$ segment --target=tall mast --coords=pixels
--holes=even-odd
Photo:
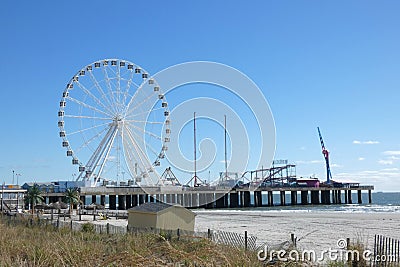
[[[197,159],[196,154],[196,112],[194,112],[194,184],[192,185],[197,186],[197,168],[196,163]]]
[[[224,130],[225,132],[224,137],[225,141],[224,139],[225,153],[225,179],[229,178],[228,177],[228,173],[227,160],[227,137],[226,120],[226,115],[224,115]]]

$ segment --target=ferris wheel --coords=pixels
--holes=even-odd
[[[125,60],[115,59],[106,59],[94,62],[82,68],[71,78],[63,92],[61,100],[59,104],[58,119],[59,134],[62,139],[62,146],[66,148],[66,154],[77,167],[79,174],[76,180],[88,180],[95,186],[100,180],[113,181],[126,181],[135,183],[139,185],[153,185],[158,182],[159,176],[157,171],[168,147],[170,131],[170,114],[165,96],[157,82],[142,68],[135,64]]]

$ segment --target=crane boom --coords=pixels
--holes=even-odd
[[[326,164],[327,178],[327,184],[330,184],[332,179],[331,170],[330,172],[329,157],[329,152],[325,147],[324,143],[319,127],[317,127],[320,141],[322,149],[322,153],[325,159]]]

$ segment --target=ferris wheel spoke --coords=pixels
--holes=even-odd
[[[134,128],[141,132],[141,133],[148,134],[148,135],[153,137],[159,140],[163,139],[162,138],[162,137],[155,134],[151,132],[147,131],[146,130],[139,127],[133,124],[128,124],[130,125]]]
[[[131,109],[133,110],[127,111],[129,113],[126,113],[126,117],[129,117],[136,109],[140,107],[149,100],[153,98],[155,94],[155,92],[154,92],[151,94],[141,102],[135,105],[134,108]],[[133,100],[135,97],[135,95],[134,95],[131,100],[127,107],[130,107],[131,105],[132,102],[133,104]]]
[[[111,149],[116,137],[118,130],[117,132],[117,127],[116,125],[112,131],[111,138],[107,139],[107,140],[104,146],[103,153],[101,154],[101,158],[99,158],[99,160],[101,159],[101,163],[99,166],[98,177],[96,181],[97,183],[100,178],[103,171],[105,165],[107,161],[110,154]],[[97,165],[99,161],[95,164]]]
[[[144,112],[132,114],[131,115],[126,117],[127,119],[128,122],[130,118],[133,118],[141,115],[145,115],[149,113],[149,111],[144,111]],[[161,108],[152,109],[151,111],[153,112],[163,110],[165,109],[161,107]]]
[[[125,120],[126,122],[131,123],[139,123],[154,124],[158,124],[163,125],[164,123],[165,122],[155,121],[150,121],[134,120]]]
[[[110,115],[109,114],[110,118],[112,113],[113,113],[111,109],[110,111],[110,108],[105,106],[95,95],[82,84],[78,81],[76,81],[77,84],[79,88],[81,88],[84,93],[88,95],[89,95],[89,97],[93,99],[98,105],[103,107],[104,109],[108,111]]]
[[[70,115],[66,114],[68,115],[64,115],[64,117],[71,118],[88,119],[101,120],[105,120],[109,121],[113,118],[110,117],[108,118],[102,117],[86,116],[78,115]]]
[[[131,68],[129,78],[125,89],[123,95],[123,99],[122,103],[126,103],[127,101],[127,97],[129,96],[129,92],[132,84],[138,88],[139,88],[139,84],[138,86],[133,80],[134,74],[133,68],[132,70]],[[129,107],[129,105],[128,104],[125,108]],[[124,110],[124,113],[126,113],[126,110]]]
[[[151,165],[151,164],[148,160],[146,155],[142,149],[137,143],[134,138],[132,133],[130,129],[126,127],[126,129],[125,127],[128,136],[128,140],[130,141],[131,146],[130,146],[128,142],[128,147],[132,147],[133,147],[136,152],[136,154],[139,158],[142,165],[143,166],[146,168],[150,167]]]
[[[89,75],[93,83],[94,83],[97,90],[101,95],[104,100],[107,101],[107,102],[111,109],[112,106],[113,107],[112,103],[110,101],[103,90],[101,86],[94,75],[93,75],[92,71],[89,71]]]
[[[101,127],[108,125],[110,124],[108,123],[103,123],[105,124],[101,124],[86,128],[78,130],[74,132],[69,133],[66,135],[73,135],[79,133],[81,133],[91,130]]]
[[[153,147],[148,144],[149,143],[144,141],[146,140],[142,139],[144,138],[140,136],[134,132],[132,133],[136,136],[137,140],[138,140],[145,144],[145,146],[149,148],[154,155],[158,158],[160,154],[160,152],[155,151]]]
[[[108,131],[97,146],[94,152],[86,164],[86,166],[84,166],[88,169],[86,171],[92,174],[94,173],[97,165],[105,148],[105,143],[109,138],[109,137],[112,130],[111,127]]]
[[[129,163],[134,163],[135,172],[131,171],[131,173],[135,173],[135,175],[138,175],[137,170],[138,167],[139,169],[140,170],[138,171],[143,172],[141,167],[142,165],[138,166],[140,165],[138,164],[141,160],[137,158],[136,153],[134,153],[135,149],[128,141],[124,140],[123,142],[125,149],[124,151]]]
[[[128,154],[125,150],[125,157],[127,158],[127,162],[137,162],[132,156],[129,152]],[[137,170],[138,166],[137,165],[139,164],[135,163],[135,172],[131,172],[129,169],[129,166],[127,170],[131,175],[132,178],[134,173],[135,175],[135,179],[137,176]]]
[[[101,177],[102,173],[114,141],[117,131],[117,126],[113,126],[115,127],[110,127],[106,134],[101,141],[94,152],[89,160],[86,165],[86,169],[87,168],[85,177],[88,181],[93,176],[96,178],[93,184],[95,186]]]
[[[102,68],[106,83],[107,89],[108,89],[109,97],[111,104],[114,110],[114,112],[117,112],[116,106],[117,108],[117,102],[114,95],[114,92],[113,92],[110,80],[108,73],[107,68],[108,65],[103,64],[103,68]]]
[[[117,102],[120,107],[122,105],[121,98],[121,73],[120,64],[118,64],[117,67],[116,75],[117,83]]]
[[[108,128],[105,128],[103,129],[98,133],[89,139],[87,141],[85,138],[85,142],[81,144],[78,148],[76,152],[78,153],[84,148],[89,147],[90,144],[95,140],[99,138],[102,134],[108,130]]]
[[[105,116],[109,116],[110,115],[105,112],[96,108],[91,105],[85,103],[77,99],[73,98],[69,96],[68,95],[68,100],[72,100],[71,101],[76,103],[77,104],[92,110],[105,115]]]
[[[137,84],[133,81],[133,77],[129,80],[126,90],[126,97],[128,96],[129,88],[131,87],[131,83],[132,84],[138,88],[133,95],[129,101],[130,102],[126,105],[123,113],[126,114],[127,114],[129,108],[131,104],[132,103],[133,103],[137,96],[140,91],[141,86]],[[124,103],[126,103],[126,99],[125,97]],[[132,70],[132,74],[133,76],[133,71]]]

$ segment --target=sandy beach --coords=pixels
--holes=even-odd
[[[301,211],[288,211],[284,212],[264,211],[196,211],[196,230],[205,232],[208,228],[213,229],[242,233],[247,230],[249,235],[257,236],[257,240],[263,242],[270,244],[277,244],[290,239],[290,234],[293,233],[298,239],[298,248],[309,249],[320,251],[331,248],[333,249],[337,248],[337,240],[349,238],[353,241],[360,239],[362,242],[372,248],[375,234],[383,235],[394,238],[400,239],[400,213],[378,212],[380,213],[364,213]]]
[[[207,229],[228,231],[243,234],[246,230],[249,235],[256,236],[258,244],[266,243],[270,245],[275,245],[290,240],[290,236],[293,232],[298,239],[297,246],[301,249],[312,249],[316,251],[320,251],[331,248],[333,249],[337,248],[337,240],[350,238],[351,242],[359,240],[370,248],[373,246],[374,238],[375,234],[383,235],[389,237],[400,239],[400,213],[396,212],[377,212],[373,213],[313,211],[286,211],[282,212],[276,211],[260,211],[254,210],[250,211],[242,210],[193,210],[197,214],[195,226],[196,231],[206,232]],[[82,223],[86,221],[98,224],[105,224],[109,223],[118,226],[127,226],[127,220],[123,219],[115,220],[115,216],[108,220],[97,220],[93,222],[93,216],[86,216],[82,218]]]

